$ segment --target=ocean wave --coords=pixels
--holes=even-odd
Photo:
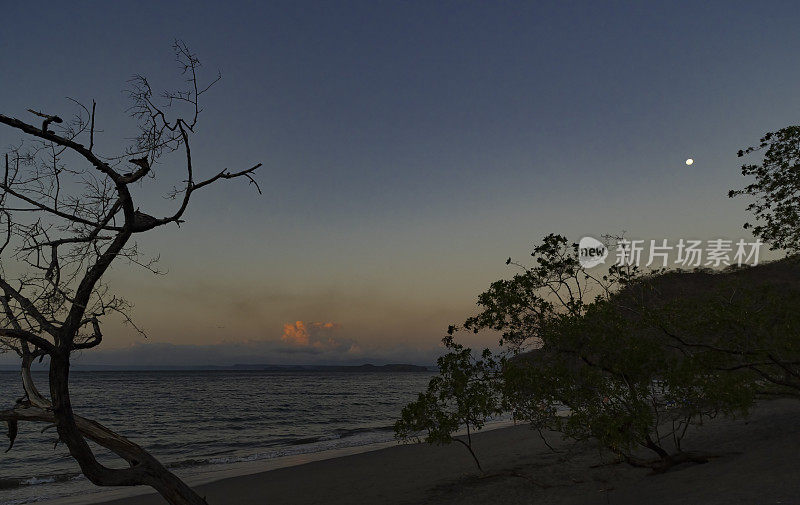
[[[61,482],[66,482],[71,480],[75,480],[83,478],[83,475],[79,473],[63,473],[61,474],[47,475],[22,478],[0,478],[0,490],[16,489],[22,487],[56,483]]]
[[[83,416],[100,420],[109,427],[119,429],[181,475],[189,477],[219,470],[222,465],[272,459],[390,441],[392,437],[390,426],[404,405],[427,385],[427,374],[400,374],[246,373],[188,372],[134,373],[121,372],[75,375],[74,403]],[[63,445],[56,452],[43,450],[33,437],[21,437],[20,442],[3,461],[0,482],[0,505],[18,505],[50,497],[82,495],[96,490],[88,480],[74,473],[78,470]],[[0,374],[0,397],[18,387],[16,374]],[[101,462],[119,463],[112,454],[100,450]],[[173,409],[176,396],[182,399],[181,409]],[[241,401],[253,398],[253,391],[262,392],[251,402]]]
[[[349,429],[344,429],[336,430],[336,433],[342,438],[360,435],[360,434],[371,433],[392,432],[395,428],[391,425],[385,425],[387,426],[375,427],[365,427]]]
[[[313,453],[342,448],[364,446],[393,440],[391,427],[370,428],[340,429],[334,433],[318,436],[301,438],[289,441],[285,445],[277,446],[268,450],[244,454],[235,454],[215,457],[185,460],[167,465],[171,468],[181,468],[233,464],[273,459],[290,456]]]

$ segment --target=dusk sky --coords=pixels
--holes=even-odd
[[[514,273],[505,266],[507,256],[525,258],[545,233],[558,232],[573,238],[619,232],[641,239],[753,238],[740,227],[747,218],[744,200],[728,200],[727,190],[743,186],[736,151],[758,141],[763,133],[796,123],[800,107],[799,8],[797,2],[388,2],[290,2],[215,3],[191,2],[62,3],[44,7],[32,18],[19,3],[6,4],[0,37],[2,76],[1,113],[31,121],[28,107],[67,117],[76,109],[65,97],[97,103],[98,147],[109,155],[121,151],[134,131],[124,90],[132,74],[144,74],[158,91],[181,82],[170,46],[176,37],[185,41],[204,63],[201,79],[213,79],[219,69],[224,77],[207,95],[193,147],[196,171],[205,175],[264,163],[257,177],[264,195],[237,179],[197,194],[181,228],[170,227],[138,237],[141,249],[160,257],[167,276],[157,277],[120,261],[109,278],[116,292],[135,303],[134,319],[148,331],[148,340],[114,322],[106,329],[103,349],[83,359],[92,363],[166,364],[434,362],[447,326],[475,312],[475,298],[491,281]],[[183,167],[178,157],[167,158],[139,195],[151,214],[164,215],[174,202],[162,199]],[[20,139],[16,131],[0,128],[0,144],[5,148]],[[465,339],[471,346],[493,345],[493,335]]]

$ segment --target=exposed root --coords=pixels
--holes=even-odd
[[[548,484],[542,483],[525,474],[512,470],[507,471],[489,473],[485,473],[479,476],[478,479],[486,479],[502,477],[512,477],[521,478],[536,486],[540,488],[545,489],[553,487],[553,486]]]
[[[664,473],[680,465],[689,463],[696,464],[703,464],[707,463],[712,459],[721,457],[724,454],[693,452],[679,452],[674,454],[670,454],[663,458],[648,460],[630,457],[625,458],[625,462],[631,466],[639,468],[646,468],[652,470],[652,474],[657,474]]]

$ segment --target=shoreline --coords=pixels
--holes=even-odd
[[[191,487],[210,485],[223,480],[247,476],[324,461],[333,460],[365,453],[405,446],[428,445],[423,442],[415,443],[400,443],[395,440],[356,445],[254,460],[206,465],[193,474],[183,479]],[[39,505],[91,505],[154,494],[153,489],[142,486],[134,488],[118,488],[110,489],[96,488],[99,490],[88,495],[77,495],[47,499],[29,503]],[[509,419],[489,423],[482,429],[473,435],[514,427],[515,423]],[[459,431],[459,435],[465,434]]]
[[[487,474],[479,475],[467,451],[458,444],[431,446],[426,444],[396,445],[392,442],[383,448],[367,447],[353,448],[354,452],[238,476],[232,476],[195,486],[199,493],[207,498],[210,505],[313,504],[340,505],[365,504],[398,505],[480,505],[493,503],[514,504],[546,503],[550,505],[588,505],[592,504],[637,505],[648,503],[659,505],[697,504],[716,505],[767,503],[800,504],[800,458],[796,449],[800,444],[800,432],[795,425],[800,413],[800,401],[788,399],[762,401],[748,419],[714,418],[689,434],[684,442],[687,450],[711,452],[719,455],[706,464],[681,465],[665,473],[653,474],[648,470],[615,463],[612,458],[599,452],[594,444],[565,442],[552,434],[545,434],[558,453],[550,451],[536,433],[524,425],[481,431],[473,436],[474,447]],[[41,502],[47,504],[88,503],[112,505],[163,505],[165,501],[146,488],[137,495],[119,499],[95,495],[78,500]]]

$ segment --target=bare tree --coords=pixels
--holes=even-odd
[[[102,326],[107,315],[120,314],[130,324],[129,303],[112,293],[102,279],[114,260],[124,259],[154,271],[154,261],[141,255],[133,239],[135,235],[172,224],[180,225],[193,193],[223,179],[246,179],[261,193],[252,175],[262,164],[239,171],[222,170],[205,179],[196,179],[190,144],[201,110],[200,99],[220,78],[201,86],[196,75],[201,63],[182,41],[175,41],[174,50],[187,84],[184,89],[155,96],[148,80],[139,75],[130,80],[131,116],[136,120],[138,135],[125,151],[109,157],[95,152],[95,103],[88,107],[74,101],[79,111],[71,120],[29,109],[42,123],[32,124],[0,114],[1,123],[22,133],[22,140],[5,154],[5,167],[0,194],[0,352],[14,352],[20,357],[22,385],[26,394],[11,408],[0,411],[0,419],[7,424],[11,450],[19,422],[51,423],[88,480],[99,486],[152,486],[171,504],[206,504],[203,499],[141,447],[92,420],[81,417],[72,410],[69,385],[70,359],[74,352],[96,347],[103,341]],[[168,176],[173,157],[164,157],[172,152],[178,157],[185,178],[166,195],[176,201],[174,211],[163,218],[141,211],[134,196],[158,172]],[[40,394],[31,374],[32,362],[49,358],[49,394]],[[116,453],[126,464],[113,469],[98,462],[89,441]]]

